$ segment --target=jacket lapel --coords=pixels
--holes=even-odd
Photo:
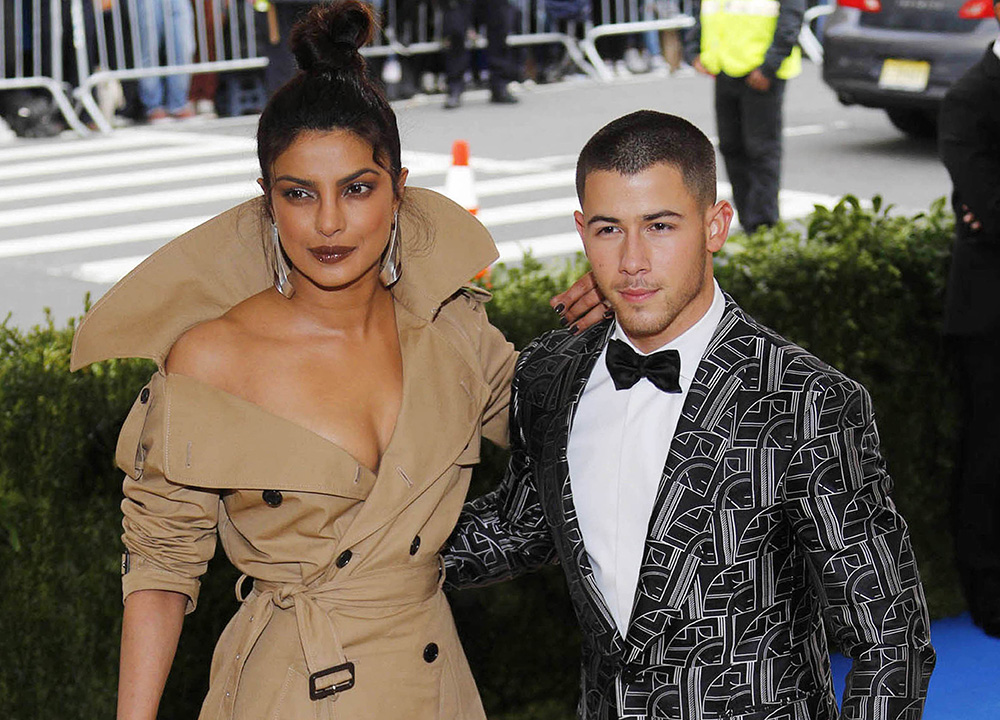
[[[686,398],[668,454],[658,492],[652,511],[628,634],[629,643],[640,648],[662,632],[665,626],[680,616],[701,562],[712,555],[712,527],[716,474],[722,457],[731,443],[736,398],[744,388],[755,386],[759,376],[759,334],[731,299],[726,295],[726,310],[699,366]]]
[[[592,638],[611,637],[611,652],[618,652],[622,642],[605,599],[595,583],[593,570],[585,548],[573,500],[567,452],[569,435],[579,402],[593,369],[614,329],[614,321],[606,321],[584,332],[532,366],[539,373],[531,378],[526,396],[529,402],[544,409],[547,420],[543,423],[531,422],[533,438],[528,439],[538,460],[540,490],[547,517],[558,528],[557,541],[563,546],[561,554],[570,591],[580,612],[579,617],[585,635]]]

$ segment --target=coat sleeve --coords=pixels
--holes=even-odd
[[[481,586],[512,578],[547,564],[554,564],[557,558],[556,551],[538,494],[533,463],[528,451],[518,389],[518,376],[515,372],[511,391],[510,416],[511,454],[504,478],[495,490],[465,505],[454,531],[442,552],[446,569],[446,585],[452,588]],[[530,358],[530,346],[518,359],[518,368]]]
[[[490,324],[483,313],[483,327],[481,335],[480,356],[484,379],[490,390],[489,400],[484,410],[482,435],[499,447],[509,447],[509,430],[508,425],[511,384],[518,355],[513,346],[497,328]]]
[[[828,388],[814,405],[803,439],[791,459],[786,476],[783,501],[797,541],[809,563],[823,607],[827,627],[840,649],[853,660],[842,705],[843,716],[860,720],[919,720],[936,656],[930,642],[928,612],[906,523],[897,511],[890,496],[892,484],[882,457],[870,398],[862,386],[845,379]]]
[[[694,24],[682,32],[683,44],[683,54],[685,62],[692,64],[701,52],[701,22],[700,18],[701,0],[691,0],[688,11],[694,19]]]
[[[780,0],[779,13],[772,43],[766,53],[761,69],[764,74],[771,78],[776,77],[777,72],[783,62],[791,53],[798,41],[806,5],[805,0]]]
[[[187,612],[193,612],[197,603],[201,577],[215,552],[220,499],[219,493],[172,483],[165,477],[163,469],[163,449],[165,437],[165,417],[164,376],[157,372],[136,400],[119,437],[115,461],[125,473],[123,488],[123,541],[126,549],[122,564],[123,598],[138,590],[154,589],[177,592],[188,596]]]
[[[957,205],[967,205],[982,226],[979,236],[986,238],[1000,238],[1000,183],[995,181],[1000,175],[1000,155],[996,150],[996,136],[1000,128],[990,121],[984,110],[983,98],[974,96],[964,88],[967,81],[964,77],[946,96],[940,110],[939,125],[939,153],[953,183]]]

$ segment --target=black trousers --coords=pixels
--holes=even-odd
[[[785,84],[784,80],[774,79],[768,92],[759,92],[749,87],[743,78],[736,78],[720,73],[717,77],[715,87],[715,105],[719,139],[719,147],[733,191],[734,202],[741,226],[749,233],[761,226],[773,225],[779,221],[778,195],[779,191],[782,149],[782,106]]]
[[[464,87],[464,76],[469,67],[470,55],[465,42],[469,28],[486,24],[488,46],[485,52],[485,59],[490,72],[490,83],[494,91],[503,89],[509,81],[518,76],[510,49],[506,46],[506,39],[511,29],[513,10],[508,0],[450,0],[444,13],[443,26],[448,45],[444,52],[446,73],[450,91],[461,91]]]
[[[950,338],[959,396],[959,453],[956,464],[955,489],[953,500],[953,526],[958,567],[967,601],[974,618],[1000,617],[1000,366],[997,359],[1000,355],[1000,336],[970,336]]]

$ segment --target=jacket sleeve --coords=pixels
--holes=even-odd
[[[178,592],[188,597],[187,612],[192,612],[196,607],[202,574],[215,551],[220,498],[217,492],[198,489],[170,482],[163,472],[163,449],[165,434],[164,376],[158,372],[141,392],[124,424],[118,443],[116,461],[125,474],[123,486],[123,541],[126,548],[122,564],[123,599],[137,590],[154,589]]]
[[[1000,175],[1000,155],[996,150],[996,136],[1000,128],[990,122],[984,111],[982,99],[964,91],[964,82],[960,81],[946,96],[940,110],[939,127],[939,150],[940,156],[951,178],[958,203],[967,205],[982,226],[978,236],[996,239],[1000,237],[1000,184],[996,180]]]
[[[927,608],[906,523],[897,511],[890,497],[892,483],[879,450],[879,440],[870,398],[862,386],[845,379],[828,388],[812,408],[803,440],[791,459],[785,479],[784,503],[796,540],[808,560],[824,610],[827,627],[838,646],[853,662],[842,704],[843,716],[860,720],[916,720],[920,718],[935,657],[930,641]]]
[[[780,7],[773,39],[761,66],[761,71],[770,78],[774,78],[781,64],[790,54],[797,43],[801,28],[806,5],[805,0],[780,0]]]
[[[512,578],[539,567],[556,562],[556,551],[538,494],[532,461],[527,449],[526,432],[520,410],[522,404],[518,389],[518,376],[515,372],[511,393],[510,416],[511,454],[504,478],[495,490],[465,505],[454,531],[442,552],[446,569],[446,585],[452,588],[481,586]],[[527,361],[530,355],[530,347],[519,357],[518,368]]]

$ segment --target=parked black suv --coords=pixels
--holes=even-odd
[[[936,121],[939,104],[950,85],[981,57],[999,32],[991,0],[839,0],[835,12],[828,17],[824,32],[824,55],[823,78],[836,92],[841,102],[885,109],[893,124],[907,134],[931,138],[936,132]]]

